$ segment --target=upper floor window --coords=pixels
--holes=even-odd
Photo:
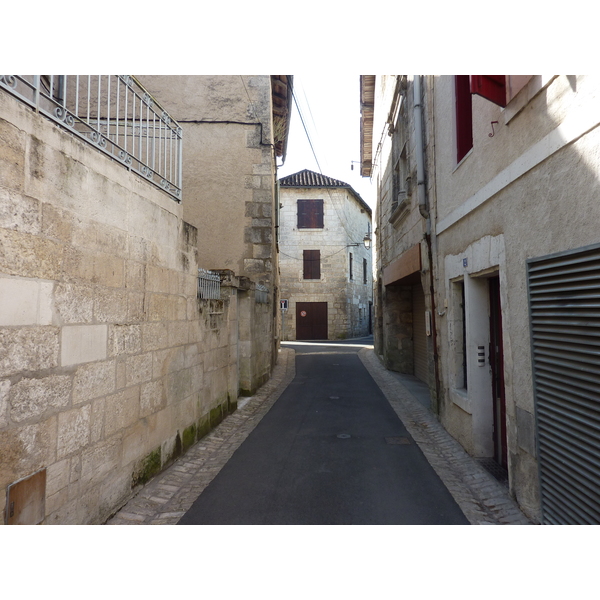
[[[363,284],[367,284],[367,259],[363,259]]]
[[[323,199],[297,199],[298,219],[297,228],[323,228],[324,224]]]
[[[349,253],[349,279],[352,280],[353,280],[353,254],[351,253]]]
[[[456,136],[457,162],[460,162],[473,146],[472,119],[472,99],[469,75],[455,75],[455,97],[456,119]]]
[[[321,279],[320,268],[320,250],[303,250],[303,279]]]

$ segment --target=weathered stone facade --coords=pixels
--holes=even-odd
[[[371,250],[366,249],[363,243],[364,236],[371,231],[371,209],[352,188],[343,182],[307,171],[280,179],[280,231],[279,235],[281,282],[281,297],[288,300],[288,311],[283,315],[282,334],[286,340],[297,340],[297,303],[327,302],[327,333],[330,340],[365,336],[371,332],[372,278]],[[323,228],[298,228],[298,199],[323,199]],[[320,275],[318,279],[304,279],[303,250],[320,250]],[[350,275],[350,257],[352,257],[352,275]],[[313,179],[314,185],[306,184]]]
[[[433,336],[425,334],[425,344],[416,343],[424,336],[426,314],[431,318],[431,277],[428,253],[427,222],[419,205],[414,127],[414,100],[408,92],[406,77],[385,76],[377,77],[364,76],[362,80],[361,101],[364,111],[366,106],[376,108],[371,126],[381,140],[380,147],[374,155],[376,160],[368,169],[372,179],[377,182],[377,206],[375,219],[376,277],[374,342],[376,351],[388,369],[409,374],[415,374],[434,390]],[[423,308],[415,299],[416,295],[424,301]],[[432,395],[435,403],[435,390]]]
[[[275,236],[276,196],[276,157],[284,153],[291,91],[291,77],[262,75],[231,76],[141,76],[140,80],[154,96],[166,105],[184,131],[183,200],[183,219],[198,228],[199,251],[198,266],[211,270],[228,270],[248,281],[240,303],[240,387],[243,393],[251,393],[268,378],[277,356],[278,336],[275,318],[279,284],[278,258]],[[266,303],[254,304],[254,288],[255,284],[267,286],[268,290]]]
[[[158,189],[0,90],[0,490],[1,522],[76,524],[103,522],[141,486],[236,408],[239,391],[250,393],[269,377],[275,349],[274,280],[266,262],[274,256],[262,257],[260,274],[269,287],[232,271],[221,272],[221,299],[198,299],[198,266],[223,267],[203,259],[214,249],[184,217],[186,208]],[[236,172],[249,198],[235,197],[243,213],[249,210],[245,203],[258,202],[255,192],[273,196],[274,174],[265,190],[260,189],[269,176],[258,175],[254,181]],[[243,227],[272,232],[273,225],[242,219],[232,243],[244,238]],[[28,491],[29,497],[8,496],[8,489],[21,491],[34,479],[39,489]],[[257,154],[272,157],[272,151],[255,143]],[[272,248],[271,234],[261,237],[264,246]],[[236,265],[243,272],[246,258],[242,256]]]

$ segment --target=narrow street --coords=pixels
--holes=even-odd
[[[357,356],[361,345],[349,343],[293,344],[296,355],[296,377],[277,402],[206,490],[181,520],[181,524],[468,524],[466,518],[407,431]]]
[[[240,398],[240,408],[171,467],[154,479],[107,524],[411,524],[528,523],[508,494],[508,490],[492,478],[446,434],[430,412],[416,399],[414,378],[405,378],[384,370],[373,354],[370,338],[343,342],[282,344],[282,358],[271,383],[246,402]]]

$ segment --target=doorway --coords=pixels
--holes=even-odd
[[[504,375],[504,366],[502,328],[502,315],[500,297],[500,285],[498,276],[489,278],[490,334],[490,342],[489,357],[492,374],[493,412],[494,460],[506,470],[507,466],[507,446],[506,409]]]
[[[296,340],[328,340],[327,306],[327,302],[296,302]]]

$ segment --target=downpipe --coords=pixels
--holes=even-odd
[[[426,231],[424,238],[426,242],[430,274],[430,286],[431,320],[434,367],[435,389],[436,402],[435,413],[439,415],[440,390],[439,361],[437,346],[437,336],[436,313],[431,234],[431,223],[430,212],[427,200],[425,186],[425,171],[422,106],[421,75],[415,75],[413,81],[413,105],[415,129],[415,151],[417,167],[417,193],[419,212],[426,221]]]

